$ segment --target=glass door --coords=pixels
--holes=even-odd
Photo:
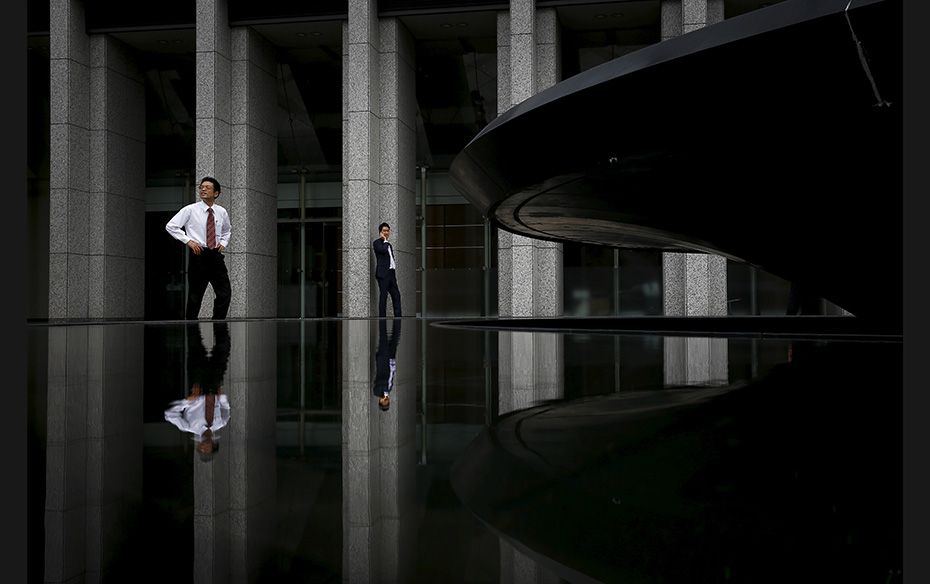
[[[325,220],[321,222],[305,222],[305,256],[307,260],[308,276],[304,292],[306,317],[335,317],[341,312],[341,238],[342,225],[340,220]]]
[[[342,224],[339,218],[316,219],[278,219],[278,316],[284,318],[314,318],[338,316],[341,312],[341,238]]]

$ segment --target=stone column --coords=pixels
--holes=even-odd
[[[502,113],[512,106],[511,95],[511,33],[510,12],[506,11],[497,12],[497,42],[498,112]],[[509,232],[498,229],[497,233],[498,241],[498,309],[500,317],[508,317],[514,315],[513,304],[513,242],[514,236]]]
[[[233,229],[226,261],[234,301],[241,284],[233,279],[230,256],[237,246],[238,220],[231,207],[231,119],[230,106],[231,80],[231,41],[228,23],[227,0],[196,0],[196,145],[194,186],[203,176],[212,176],[220,182],[222,190],[218,203],[229,211]],[[208,283],[201,306],[199,318],[211,318],[215,291]],[[229,316],[238,316],[233,312],[231,303]]]
[[[413,39],[405,26],[397,18],[387,18],[380,23],[380,176],[381,184],[377,215],[368,230],[369,257],[373,258],[369,243],[377,236],[376,226],[384,220],[392,226],[391,240],[397,264],[397,276],[403,309],[407,315],[414,315],[417,308],[415,304],[417,280],[416,265],[416,101]],[[370,315],[377,315],[377,304],[372,304]],[[388,315],[393,310],[389,301]]]
[[[89,313],[90,318],[140,318],[144,317],[145,179],[145,98],[144,81],[131,52],[123,43],[107,35],[93,35],[90,40],[91,55],[90,208],[89,224],[97,223],[98,228],[90,230]]]
[[[727,282],[726,259],[720,256],[701,253],[663,253],[663,290],[664,312],[665,316],[727,316]],[[669,385],[716,382],[727,378],[727,339],[667,338],[665,340],[665,379]],[[661,11],[662,40],[688,33],[723,19],[723,0],[662,0]]]
[[[550,8],[536,10],[534,0],[511,0],[510,11],[498,13],[498,111],[503,114],[506,110],[559,81],[559,27],[555,10]],[[499,262],[499,316],[560,316],[562,312],[562,244],[532,239],[524,236],[510,234],[501,230],[498,234]]]
[[[220,203],[227,205],[233,224],[233,233],[227,258],[232,290],[230,317],[275,317],[277,313],[277,132],[275,118],[277,109],[275,47],[250,27],[238,27],[231,30],[231,155],[229,187],[224,187],[225,202],[221,196]]]
[[[79,327],[53,328],[48,330],[47,438],[45,496],[45,582],[88,581],[107,580],[118,550],[124,545],[122,539],[139,509],[142,497],[142,444],[143,326],[131,325],[115,327]]]
[[[88,36],[85,32],[84,4],[77,0],[51,0],[50,5],[50,150],[49,239],[49,318],[140,318],[144,310],[144,84],[130,52],[122,43],[104,35]]]
[[[664,314],[668,316],[706,316],[727,314],[726,293],[726,261],[724,257],[698,253],[663,253],[663,280]],[[720,21],[723,17],[723,0],[661,0],[661,39],[666,40]],[[682,123],[689,123],[689,119],[683,119]]]
[[[380,222],[381,157],[380,50],[380,27],[377,15],[376,0],[352,0],[349,4],[348,21],[343,29],[344,58],[344,80],[343,95],[345,109],[343,135],[344,152],[343,165],[344,184],[343,197],[343,299],[342,315],[348,317],[369,317],[376,302],[376,286],[373,276],[373,255],[371,243],[377,236],[377,226]]]
[[[512,0],[510,12],[498,13],[498,111],[503,112],[537,92],[557,83],[560,76],[559,57],[559,27],[555,10],[548,8],[536,10],[532,0]],[[562,315],[562,245],[516,235],[500,230],[498,234],[499,254],[499,316],[537,317]],[[501,332],[499,346],[499,414],[532,406],[540,400],[561,398],[564,392],[564,355],[563,340],[561,335]]]

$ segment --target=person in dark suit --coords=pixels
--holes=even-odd
[[[379,228],[379,237],[372,242],[374,252],[376,260],[376,269],[375,274],[379,289],[379,317],[385,317],[387,296],[390,295],[392,301],[394,317],[402,316],[400,294],[396,277],[396,262],[392,247],[388,240],[391,230],[390,226],[386,223],[380,223]]]
[[[379,406],[383,412],[388,410],[391,402],[390,393],[393,389],[396,376],[396,352],[401,333],[401,319],[394,318],[392,325],[392,332],[390,337],[387,332],[387,320],[379,320],[379,343],[375,358],[376,370],[373,393],[378,399]]]

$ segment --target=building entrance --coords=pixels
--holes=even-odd
[[[341,260],[342,222],[340,218],[314,219],[279,219],[278,225],[277,316],[284,318],[312,318],[341,316],[342,311],[342,273]]]

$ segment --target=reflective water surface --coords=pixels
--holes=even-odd
[[[620,582],[899,581],[901,577],[901,343],[483,331],[436,327],[423,319],[272,321],[31,326],[29,330],[29,581],[264,582]]]

